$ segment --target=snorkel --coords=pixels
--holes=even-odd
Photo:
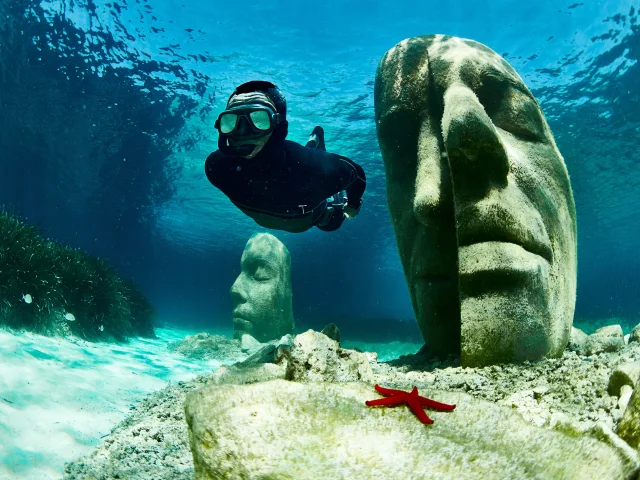
[[[241,85],[231,94],[227,103],[226,110],[220,114],[215,126],[219,133],[218,148],[224,154],[237,157],[253,158],[257,153],[268,152],[281,147],[288,132],[288,123],[286,119],[286,100],[278,88],[269,82],[261,81],[252,81]]]

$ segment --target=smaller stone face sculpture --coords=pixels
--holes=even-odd
[[[292,307],[291,265],[290,254],[285,245],[274,236],[267,233],[259,233],[253,235],[247,242],[241,258],[241,272],[230,289],[234,305],[233,316],[234,338],[241,338],[243,334],[249,334],[261,342],[266,342],[294,332],[294,321]]]

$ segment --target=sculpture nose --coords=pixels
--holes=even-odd
[[[239,276],[233,284],[230,290],[231,297],[234,304],[239,304],[247,302],[246,294],[244,290],[241,285],[241,276]]]
[[[485,196],[490,189],[505,186],[509,169],[509,161],[505,146],[502,142],[494,125],[476,96],[468,87],[458,84],[450,87],[445,94],[442,126],[444,145],[448,156],[453,182],[453,187],[456,195],[471,196],[478,198]]]

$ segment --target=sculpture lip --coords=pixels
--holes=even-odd
[[[530,253],[540,256],[550,264],[553,260],[553,253],[548,235],[543,223],[538,216],[530,216],[527,222],[531,227],[525,224],[522,220],[500,205],[493,204],[488,215],[475,206],[466,207],[459,212],[457,220],[458,246],[462,247],[485,242],[494,242],[511,243],[519,246]]]
[[[234,325],[236,324],[240,324],[243,326],[252,325],[252,321],[241,314],[234,311],[233,314],[233,321]]]

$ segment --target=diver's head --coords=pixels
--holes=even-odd
[[[217,119],[215,126],[219,133],[219,147],[224,153],[249,159],[254,157],[269,144],[281,144],[286,136],[288,128],[286,117],[286,100],[278,88],[270,82],[262,81],[251,81],[238,86],[228,100],[226,108]]]

